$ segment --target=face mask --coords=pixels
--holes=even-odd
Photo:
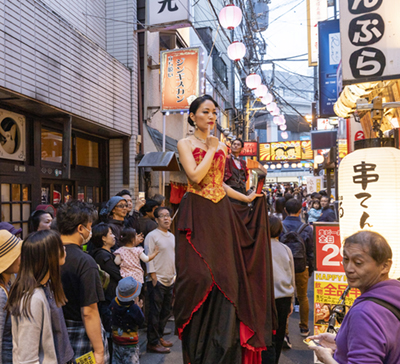
[[[88,230],[89,232],[89,234],[87,238],[83,238],[85,237],[81,234],[80,234],[82,238],[83,241],[83,245],[88,243],[90,240],[92,236],[92,231],[88,229],[84,226],[83,226],[87,232]]]

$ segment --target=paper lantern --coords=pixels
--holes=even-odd
[[[246,78],[246,83],[247,87],[251,89],[251,90],[255,90],[257,87],[261,85],[261,78],[258,74],[254,73],[250,73]]]
[[[227,53],[229,58],[234,61],[238,61],[242,59],[245,56],[246,52],[246,48],[244,44],[241,42],[235,41],[229,45],[227,49]]]
[[[305,165],[305,168],[310,168],[310,163],[305,163],[304,167]]]
[[[286,163],[282,166],[285,168],[289,168],[289,164],[287,163]]]
[[[270,112],[274,110],[277,106],[275,102],[271,102],[271,103],[267,105],[267,110]]]
[[[361,230],[368,230],[376,232],[385,237],[391,247],[393,254],[393,264],[389,276],[396,279],[400,277],[400,150],[395,148],[384,147],[380,148],[373,148],[361,149],[349,154],[341,161],[339,169],[339,185],[340,201],[339,205],[340,233],[342,242],[348,237]]]
[[[281,169],[282,168],[282,164],[278,163],[276,166],[277,169]]]
[[[288,137],[288,133],[285,131],[281,133],[281,137],[284,139],[287,139]]]
[[[266,105],[270,104],[273,100],[273,97],[268,91],[266,95],[265,95],[261,98],[261,102],[265,105]]]
[[[255,93],[256,97],[261,98],[267,95],[268,93],[268,89],[266,85],[260,84],[254,91],[254,95]]]
[[[281,118],[279,116],[275,116],[273,119],[274,124],[279,125],[281,124]]]
[[[279,128],[281,131],[285,131],[287,128],[286,124],[283,124],[279,126]]]
[[[297,165],[298,168],[302,168],[302,163],[299,162]]]
[[[297,164],[296,163],[292,163],[291,167],[293,168],[297,168]]]
[[[242,12],[240,8],[232,4],[230,4],[222,8],[222,9],[219,14],[219,19],[221,26],[227,29],[232,30],[240,24],[242,20]]]
[[[273,163],[270,167],[273,171],[276,167]]]
[[[273,115],[275,116],[280,115],[281,111],[280,111],[279,107],[276,106],[275,109],[270,112],[272,116]]]
[[[317,155],[315,158],[315,163],[320,164],[324,162],[324,156],[320,155]]]

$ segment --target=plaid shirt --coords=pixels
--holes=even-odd
[[[68,332],[70,342],[75,354],[73,359],[75,359],[93,350],[93,348],[87,335],[83,323],[71,320],[65,320]],[[101,326],[102,330],[102,334],[104,349],[104,364],[110,364],[110,358],[107,339],[105,331],[102,324]]]

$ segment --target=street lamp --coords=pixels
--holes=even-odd
[[[219,19],[221,26],[229,30],[232,30],[240,24],[242,20],[242,12],[240,8],[232,4],[230,4],[222,8],[222,9],[219,14]]]
[[[246,49],[245,45],[241,42],[237,41],[234,41],[233,43],[228,46],[227,50],[228,56],[231,60],[235,61],[239,61],[240,60],[244,57],[246,53]]]

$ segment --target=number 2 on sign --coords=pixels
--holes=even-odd
[[[330,259],[336,258],[340,253],[342,256],[342,253],[337,245],[333,244],[325,244],[322,248],[322,250],[326,252],[330,250],[332,250],[332,252],[325,257],[324,258],[322,262],[322,265],[325,266],[340,266],[341,263],[342,265],[342,262],[338,261],[333,261]]]

